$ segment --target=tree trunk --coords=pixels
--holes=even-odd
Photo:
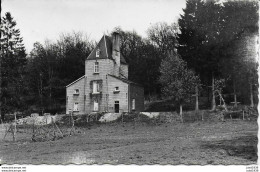
[[[4,53],[3,52],[3,47],[1,47],[1,51],[2,55],[0,55],[0,116],[2,123],[4,120],[4,115],[2,113],[2,86],[1,88],[2,84],[1,85],[2,82],[2,71],[1,73],[2,69],[2,64],[1,66],[2,62],[2,57]]]
[[[42,84],[42,75],[40,72],[40,92],[39,90],[40,96],[40,106],[42,114],[43,116],[43,99],[42,101],[43,97],[43,93],[42,95],[43,91]]]
[[[225,111],[228,111],[224,100],[222,95],[220,91],[218,89],[217,92],[218,93],[221,100],[222,100]]]
[[[214,75],[212,75],[212,110],[216,110],[216,106],[215,97],[215,90],[214,85],[215,87],[214,82]]]
[[[4,119],[5,121],[4,116],[6,114],[2,113],[2,63],[4,54],[4,50],[2,45],[1,47],[1,51],[0,60],[0,116],[3,123]],[[1,13],[0,15],[1,17]],[[1,32],[0,34],[2,34]]]
[[[237,107],[237,100],[236,89],[236,85],[234,80],[233,84],[234,92],[234,107]]]
[[[211,100],[210,102],[210,98],[211,92],[210,87],[207,86],[206,88],[207,90],[207,103],[210,104]],[[207,78],[207,85],[210,85],[211,81],[211,77],[209,75]],[[203,74],[199,75],[202,76],[202,75]]]
[[[52,90],[50,86],[49,91],[49,107],[51,110],[53,106],[52,101]]]
[[[254,107],[253,93],[253,85],[250,81],[250,106],[253,107]]]
[[[17,130],[16,123],[17,122],[16,111],[14,114],[15,117],[14,124],[13,139],[15,139],[12,141],[16,141],[16,134]]]
[[[180,113],[181,121],[183,124],[183,117],[182,108],[182,104],[180,104]]]
[[[199,103],[198,99],[199,95],[198,91],[198,87],[196,84],[195,90],[196,102],[195,107],[195,111],[198,111],[199,109]]]
[[[237,97],[235,92],[234,95],[234,107],[237,107]]]

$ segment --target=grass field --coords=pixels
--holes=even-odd
[[[1,133],[0,148],[0,158],[3,164],[64,164],[73,163],[80,164],[84,163],[89,164],[148,164],[198,164],[202,165],[211,164],[257,164],[257,134],[258,126],[256,121],[230,120],[224,122],[203,122],[167,124],[166,123],[158,125],[143,123],[137,123],[131,122],[123,124],[121,123],[97,124],[87,128],[87,127],[76,128],[78,133],[72,136],[65,137],[59,140],[42,142],[34,142],[30,141],[31,135],[24,133],[17,133],[17,142],[12,142],[10,134],[4,141]]]

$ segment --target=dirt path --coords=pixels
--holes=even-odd
[[[254,164],[257,160],[257,123],[246,121],[226,121],[228,122],[210,123],[201,123],[167,124],[156,126],[144,124],[135,124],[131,123],[125,124],[106,124],[94,127],[90,129],[80,128],[81,133],[73,136],[54,141],[44,142],[37,142],[19,141],[15,143],[7,141],[1,141],[0,155],[3,162],[9,164],[17,163],[26,164],[40,164],[44,163],[51,164],[64,164],[71,163],[80,164],[84,163],[91,164],[102,164],[106,163],[113,164],[198,164]]]

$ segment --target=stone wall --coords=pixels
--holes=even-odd
[[[120,112],[123,112],[128,111],[128,84],[125,83],[119,80],[108,75],[107,74],[118,76],[118,70],[115,70],[119,67],[114,63],[114,61],[110,59],[98,59],[100,72],[97,74],[94,73],[94,64],[97,60],[86,60],[85,67],[85,71],[87,76],[86,87],[86,108],[85,113],[91,113],[93,110],[93,96],[91,96],[92,91],[91,87],[92,88],[90,84],[95,80],[102,80],[102,85],[101,92],[99,95],[95,95],[99,101],[99,111],[114,112],[114,105],[115,101],[119,101],[120,108]],[[118,93],[114,93],[115,87],[119,87],[119,91]]]
[[[75,114],[82,113],[84,113],[84,93],[85,95],[84,86],[85,82],[87,78],[85,77],[81,77],[79,80],[74,83],[70,85],[66,88],[66,114],[69,114],[69,110],[73,110],[75,101],[76,102],[78,102],[78,111],[74,111]],[[79,89],[79,94],[75,94],[75,89]]]
[[[115,101],[119,101],[119,112],[128,112],[128,87],[129,87],[127,83],[123,82],[122,81],[117,79],[113,77],[108,75],[107,81],[108,87],[107,94],[109,94],[108,101],[108,111],[111,112],[115,112],[114,109],[114,107]],[[119,87],[119,92],[115,92],[115,87]]]

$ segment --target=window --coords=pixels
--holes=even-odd
[[[132,99],[132,110],[135,110],[135,99]]]
[[[99,57],[100,55],[100,49],[97,49],[96,52],[96,57]]]
[[[99,62],[95,62],[94,67],[94,73],[99,73]]]
[[[96,100],[94,100],[94,109],[92,110],[97,111],[98,111],[98,101]]]
[[[99,83],[97,81],[93,81],[93,93],[99,93],[100,92]]]
[[[121,92],[119,90],[119,87],[115,87],[114,92],[115,93]]]
[[[79,89],[75,89],[74,94],[79,94]]]
[[[78,102],[75,102],[74,105],[73,111],[79,111],[78,108]]]

